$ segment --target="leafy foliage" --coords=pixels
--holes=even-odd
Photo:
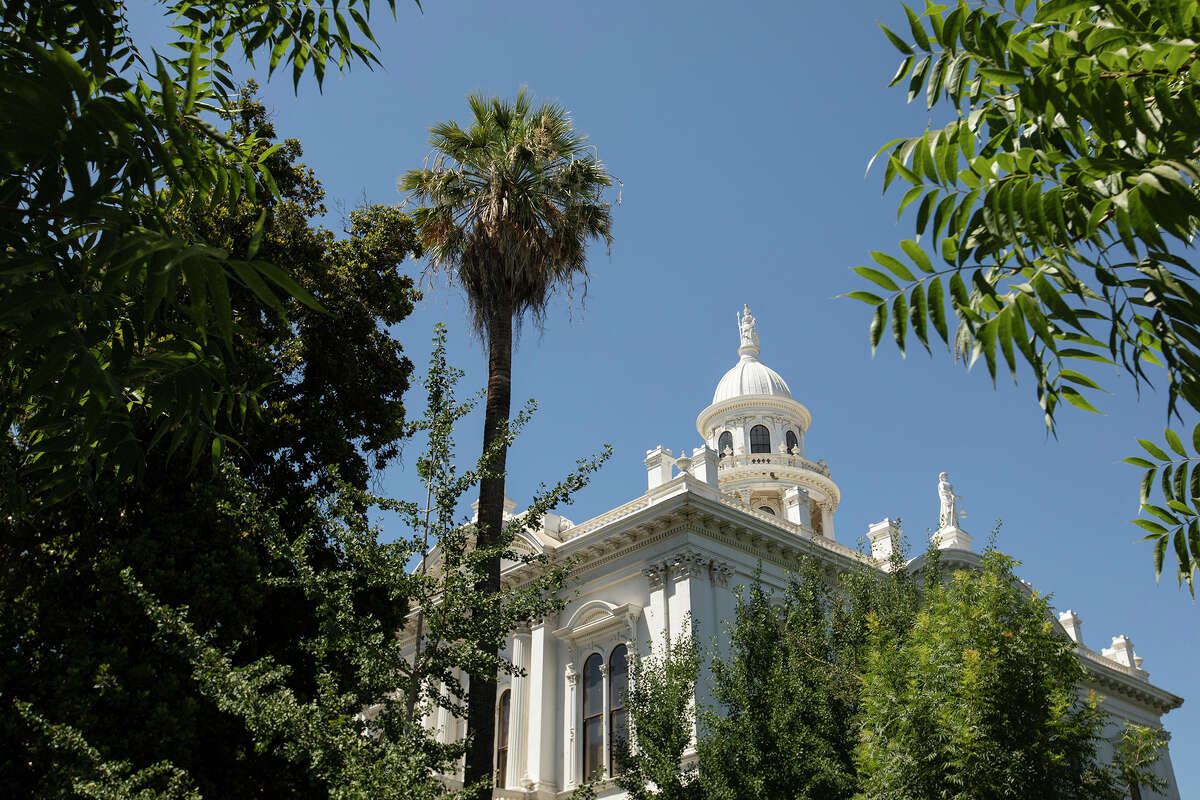
[[[692,744],[697,719],[694,698],[701,662],[699,647],[693,636],[685,634],[674,641],[664,641],[660,653],[645,655],[633,654],[629,661],[630,679],[626,705],[630,710],[636,746],[628,738],[618,742],[615,754],[619,772],[615,777],[616,784],[634,800],[689,800],[703,797],[700,785],[691,769],[681,771],[684,753]],[[587,788],[575,797],[584,800]]]
[[[277,796],[315,791],[310,777],[268,751],[256,752],[241,724],[193,691],[190,663],[177,652],[154,643],[154,629],[120,576],[125,567],[163,604],[188,607],[190,623],[242,660],[270,657],[293,668],[290,686],[296,692],[316,691],[307,680],[314,655],[299,645],[316,634],[313,601],[296,585],[271,581],[289,571],[288,561],[266,546],[266,529],[222,510],[247,491],[263,506],[289,509],[276,523],[292,539],[321,528],[320,504],[366,491],[372,471],[394,458],[407,428],[402,399],[413,367],[387,328],[405,319],[418,295],[400,266],[416,247],[412,223],[393,209],[375,207],[353,211],[348,235],[340,239],[311,221],[323,212],[321,184],[299,161],[302,151],[295,139],[279,142],[251,88],[242,91],[229,139],[272,151],[266,160],[277,179],[278,197],[221,205],[195,217],[179,209],[169,222],[188,235],[227,249],[244,246],[258,227],[262,250],[338,317],[309,308],[293,298],[279,297],[288,319],[281,319],[245,287],[233,287],[229,374],[240,384],[258,386],[259,413],[217,421],[216,433],[237,438],[238,446],[222,453],[234,478],[187,471],[162,448],[148,446],[159,430],[137,418],[131,432],[145,452],[147,468],[140,481],[105,480],[52,504],[34,502],[0,521],[0,631],[0,695],[22,698],[54,725],[67,724],[108,760],[138,764],[165,759],[188,773],[204,796]],[[24,758],[31,728],[3,706],[0,722],[0,779],[18,793],[60,787],[39,744]],[[355,600],[395,627],[403,621],[403,605],[388,605],[365,588]],[[336,559],[325,537],[308,536],[309,558]],[[37,477],[22,472],[17,489],[38,497]]]
[[[433,267],[444,271],[466,293],[478,332],[487,339],[496,334],[493,316],[497,310],[507,311],[502,324],[519,323],[528,312],[539,320],[554,290],[587,279],[586,246],[594,239],[611,244],[611,209],[602,194],[614,181],[585,138],[575,132],[566,109],[548,102],[535,107],[524,89],[511,101],[474,94],[467,98],[474,119],[466,130],[453,120],[432,127],[430,143],[436,155],[431,166],[404,174],[399,186],[415,201],[427,204],[416,211],[416,219]]]
[[[856,752],[862,796],[884,800],[915,797],[986,798],[1121,798],[1110,771],[1098,764],[1097,748],[1104,722],[1097,697],[1081,700],[1075,690],[1085,673],[1070,640],[1055,631],[1046,597],[1027,592],[1012,573],[1013,561],[992,550],[984,555],[981,573],[956,572],[946,581],[927,585],[911,632],[900,642],[872,623],[870,654],[862,676],[861,740]]]
[[[234,292],[243,288],[265,306],[281,311],[280,293],[318,305],[288,271],[260,257],[263,216],[245,245],[230,251],[171,223],[181,210],[198,214],[278,195],[278,188],[267,164],[272,152],[252,138],[233,141],[211,126],[237,100],[228,57],[269,55],[269,69],[290,64],[294,84],[310,72],[320,84],[328,65],[374,64],[368,2],[351,0],[332,11],[311,0],[256,4],[173,2],[167,7],[176,37],[168,54],[144,49],[130,37],[123,1],[101,0],[85,3],[8,2],[0,13],[0,147],[4,163],[0,187],[0,349],[4,390],[0,419],[5,439],[0,464],[8,509],[89,489],[105,475],[143,475],[146,451],[161,445],[188,465],[219,457],[232,438],[216,429],[222,420],[240,418],[259,406],[255,385],[240,384],[230,374]],[[145,441],[136,431],[153,425],[156,435]]]
[[[1140,491],[1141,510],[1147,515],[1132,521],[1147,533],[1142,540],[1154,542],[1154,563],[1156,576],[1161,573],[1167,548],[1172,546],[1177,562],[1177,577],[1181,584],[1185,583],[1194,597],[1196,569],[1200,569],[1200,462],[1200,422],[1192,430],[1190,452],[1179,434],[1169,428],[1165,430],[1163,445],[1147,439],[1138,440],[1146,455],[1125,457],[1124,462],[1144,470]],[[1162,498],[1159,503],[1152,502],[1156,495]]]
[[[836,585],[814,563],[802,564],[778,601],[757,581],[739,595],[736,618],[729,622],[730,655],[712,663],[714,707],[699,710],[698,764],[686,768],[679,762],[690,738],[690,717],[678,717],[695,687],[700,666],[694,657],[643,661],[650,673],[631,683],[628,705],[635,747],[626,749],[624,771],[615,781],[639,798],[918,798],[937,797],[967,800],[1034,797],[1120,799],[1124,787],[1162,787],[1152,768],[1161,751],[1162,732],[1136,726],[1124,729],[1110,765],[1099,763],[1098,752],[1105,721],[1094,696],[1083,699],[1076,693],[1085,673],[1070,640],[1055,630],[1047,599],[1029,591],[1012,574],[1013,561],[995,551],[985,554],[980,571],[945,575],[935,548],[908,570],[898,552],[885,575],[865,570],[842,574]]]
[[[731,657],[713,661],[713,695],[720,711],[702,714],[705,736],[700,745],[702,779],[709,796],[735,798],[849,798],[856,787],[851,756],[856,735],[852,720],[855,703],[855,670],[862,637],[834,635],[849,630],[847,616],[859,617],[866,609],[832,603],[832,593],[815,564],[807,561],[789,585],[781,607],[772,603],[769,591],[758,580],[737,595],[736,624],[729,626]]]
[[[1200,17],[1195,4],[1136,0],[1118,3],[1012,0],[993,3],[960,0],[947,6],[927,3],[921,14],[905,6],[908,34],[883,31],[903,57],[891,83],[906,86],[908,99],[953,109],[953,118],[946,126],[884,145],[884,187],[905,186],[898,212],[915,205],[915,239],[900,243],[901,256],[872,252],[875,265],[854,270],[874,286],[848,294],[874,307],[870,338],[873,350],[890,324],[892,338],[903,353],[910,332],[923,347],[940,338],[969,366],[982,356],[990,377],[1030,369],[1047,425],[1052,427],[1061,401],[1090,412],[1099,383],[1084,370],[1089,362],[1120,365],[1139,387],[1158,375],[1166,379],[1168,414],[1200,409],[1200,308],[1196,269],[1186,257],[1199,220],[1197,145],[1200,140],[1200,67],[1194,43],[1200,35]],[[1191,586],[1192,562],[1182,558],[1179,565]]]

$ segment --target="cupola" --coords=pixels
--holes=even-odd
[[[807,408],[795,400],[785,379],[759,360],[760,346],[757,322],[746,305],[738,317],[738,362],[719,379],[712,402],[697,418],[697,430],[718,456],[718,486],[758,513],[774,515],[811,527],[816,534],[833,538],[833,514],[840,501],[840,493],[824,461],[814,462],[805,457],[804,440],[812,418]]]

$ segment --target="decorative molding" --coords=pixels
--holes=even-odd
[[[646,577],[651,591],[661,588],[665,584],[666,569],[665,565],[660,563],[655,563],[648,566],[642,570],[642,574]]]
[[[672,577],[676,582],[695,577],[703,577],[707,571],[705,567],[709,564],[701,553],[690,551],[684,551],[677,554],[671,559],[670,566]]]

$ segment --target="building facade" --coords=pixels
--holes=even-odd
[[[884,570],[901,531],[888,519],[870,527],[871,553],[861,553],[836,541],[835,518],[841,496],[828,464],[805,453],[805,437],[813,419],[780,376],[761,362],[757,324],[747,307],[739,317],[738,361],[718,382],[711,404],[698,414],[697,430],[704,444],[688,453],[675,454],[660,446],[646,453],[647,491],[641,496],[581,524],[548,514],[539,530],[528,530],[517,545],[554,560],[578,558],[567,606],[557,615],[535,620],[513,633],[507,655],[524,674],[503,678],[497,694],[497,798],[561,798],[591,776],[611,774],[613,741],[626,725],[622,697],[627,678],[628,655],[691,629],[706,643],[721,633],[720,621],[734,616],[734,586],[750,582],[757,572],[765,584],[782,589],[788,571],[802,556],[814,556],[834,571],[864,565]],[[1102,695],[1115,732],[1124,720],[1161,728],[1161,717],[1184,701],[1151,683],[1128,637],[1120,636],[1098,653],[1083,644],[1079,615],[1066,610],[1058,623],[1073,640],[1089,677],[1087,687]],[[939,476],[940,518],[935,540],[948,567],[978,565],[971,537],[959,525],[956,494],[946,472]],[[464,724],[443,712],[427,721],[447,742],[462,737]],[[1165,798],[1179,800],[1168,752],[1157,766],[1169,785]],[[506,563],[502,580],[519,583],[527,564]],[[601,784],[600,796],[620,796],[615,788]],[[508,503],[506,517],[513,517],[516,504]]]

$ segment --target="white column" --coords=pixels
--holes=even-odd
[[[831,540],[835,538],[834,530],[833,511],[829,503],[822,503],[820,508],[823,520],[823,536]]]
[[[450,742],[451,731],[450,728],[453,722],[453,718],[448,708],[444,705],[438,705],[435,714],[435,736],[436,740],[444,744]],[[439,688],[439,697],[446,698],[449,693],[447,688],[443,682]]]
[[[646,613],[650,642],[651,651],[661,646],[663,642],[669,639],[671,631],[666,599],[666,569],[663,563],[649,565],[642,571],[648,582],[650,603]]]
[[[672,593],[669,604],[670,634],[675,638],[686,635],[691,632],[692,623],[689,616],[693,610],[692,582],[702,564],[696,554],[686,552],[675,556],[671,563],[670,570],[672,581]],[[691,742],[684,753],[685,757],[694,753],[697,734],[695,720],[691,725]]]
[[[521,788],[521,781],[527,765],[526,744],[529,726],[529,716],[530,630],[528,626],[520,625],[514,634],[512,648],[514,666],[520,671],[512,676],[508,747],[506,770],[507,788]]]
[[[522,782],[531,786],[534,790],[553,789],[555,731],[557,726],[554,718],[557,665],[557,644],[552,638],[547,620],[543,618],[535,621],[531,634],[531,665],[527,762]]]
[[[577,786],[579,771],[578,765],[579,749],[576,744],[577,729],[579,722],[578,684],[579,676],[574,663],[575,656],[572,652],[564,669],[565,683],[565,692],[563,740],[563,773],[564,789],[569,790]]]

